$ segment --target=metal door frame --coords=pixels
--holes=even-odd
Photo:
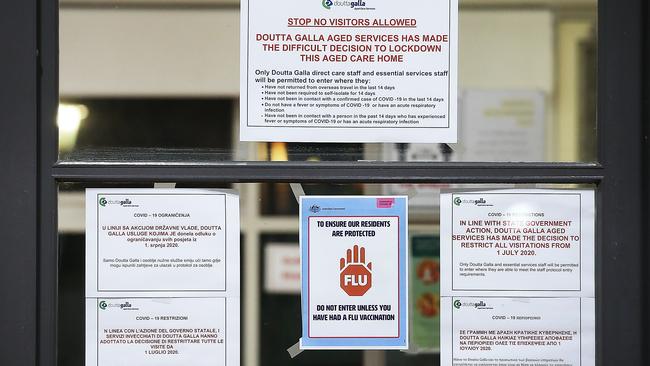
[[[53,0],[6,1],[0,14],[0,118],[3,128],[0,137],[0,166],[2,170],[0,202],[3,233],[0,248],[0,340],[0,365],[55,365],[57,348],[56,332],[58,251],[57,242],[57,182],[141,182],[166,181],[189,182],[357,182],[380,183],[392,182],[503,183],[592,183],[597,185],[597,365],[644,365],[648,364],[647,267],[648,253],[645,245],[650,237],[648,225],[650,154],[648,135],[650,68],[648,27],[649,7],[644,0],[600,0],[598,12],[598,117],[599,164],[563,163],[524,164],[494,163],[219,163],[198,163],[185,156],[183,161],[129,163],[127,152],[123,161],[106,163],[100,155],[88,157],[87,162],[57,162],[57,135],[55,117],[58,100],[58,3]]]

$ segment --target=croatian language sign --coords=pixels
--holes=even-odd
[[[300,344],[301,349],[408,349],[408,308],[407,297],[408,281],[407,224],[407,197],[302,196],[300,200],[301,217],[300,234],[302,277],[302,319],[303,333]]]
[[[239,363],[239,197],[231,191],[181,189],[87,189],[86,197],[86,365],[149,364],[184,365],[189,363],[206,364],[235,365]]]
[[[457,86],[457,52],[458,0],[427,2],[412,0],[389,2],[373,0],[357,1],[331,0],[284,0],[280,2],[246,0],[241,2],[241,112],[241,140],[246,141],[344,142],[456,142]]]
[[[484,192],[456,192],[441,194],[441,228],[442,362],[451,365],[486,365],[496,363],[507,365],[594,365],[594,359],[594,225],[594,192],[586,190],[500,190]]]

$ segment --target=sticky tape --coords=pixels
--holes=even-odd
[[[154,188],[176,188],[176,183],[154,183]]]
[[[298,202],[299,202],[301,196],[305,196],[305,193],[301,184],[299,183],[290,183],[290,186],[295,197]]]
[[[300,354],[303,351],[300,347],[301,340],[299,339],[296,343],[287,349],[287,351],[289,354],[291,358],[293,358]]]

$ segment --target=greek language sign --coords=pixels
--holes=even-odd
[[[594,365],[595,345],[594,311],[595,307],[594,298],[490,297],[444,297],[441,302],[447,316],[443,315],[443,347],[441,357],[441,364],[452,365],[536,365],[552,366],[559,365]]]
[[[595,322],[594,241],[595,224],[594,192],[589,190],[498,190],[482,192],[450,192],[441,195],[441,304],[442,314],[441,362],[450,365],[488,365],[496,363],[507,365],[594,365]]]
[[[239,198],[231,191],[183,189],[87,189],[86,197],[86,365],[136,364],[141,365],[214,365],[239,365]]]
[[[301,349],[404,349],[408,348],[407,264],[407,197],[330,197],[302,196],[300,202],[301,222],[300,243],[302,270],[302,312],[303,334],[300,345]]]
[[[273,2],[258,0],[241,1],[241,140],[246,141],[344,142],[456,142],[457,86],[457,52],[458,0],[421,2],[416,0],[389,2],[375,0],[355,1],[331,0],[285,0]]]

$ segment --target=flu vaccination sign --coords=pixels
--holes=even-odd
[[[246,141],[336,142],[389,142],[456,143],[458,0],[427,1],[411,0],[394,1],[298,0],[264,1],[260,0],[243,0],[241,4],[242,43],[241,52],[241,140]]]
[[[300,203],[301,221],[300,225],[302,313],[302,335],[300,349],[408,349],[407,254],[407,197],[351,197],[332,196],[326,197],[301,197]]]

